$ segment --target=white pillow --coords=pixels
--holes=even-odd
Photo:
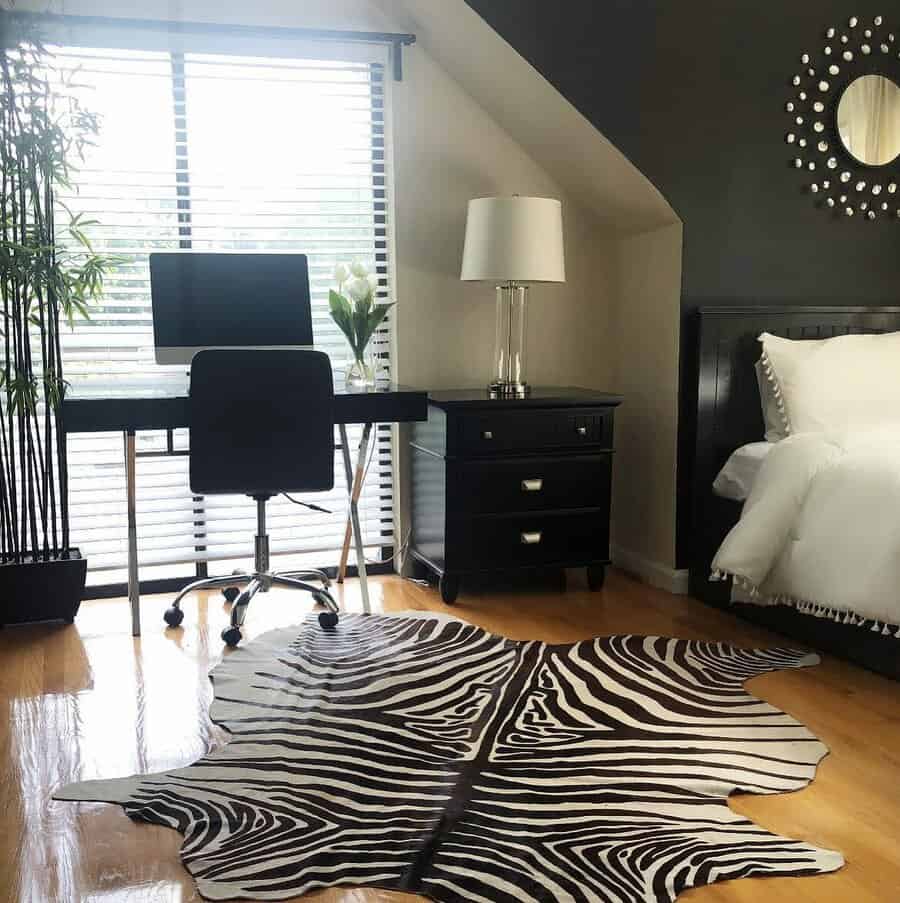
[[[774,447],[774,443],[766,441],[747,444],[734,451],[713,482],[713,490],[718,496],[738,501],[744,501],[748,497],[765,458]]]
[[[788,435],[779,407],[778,401],[776,397],[774,384],[768,379],[763,368],[762,357],[755,365],[755,369],[759,391],[765,430],[764,439],[770,443],[778,442]]]
[[[763,349],[761,365],[771,387],[787,434],[873,426],[889,423],[900,423],[900,332],[884,334],[848,335],[819,340],[790,340],[764,333],[758,337]]]

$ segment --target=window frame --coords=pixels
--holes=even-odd
[[[261,28],[140,20],[117,20],[72,16],[42,16],[41,34],[45,43],[65,47],[136,51],[153,51],[169,54],[173,62],[181,61],[181,83],[184,87],[184,53],[328,60],[382,66],[381,88],[383,95],[383,158],[380,165],[384,180],[384,205],[387,220],[384,231],[384,262],[379,259],[377,239],[374,253],[379,274],[387,280],[390,301],[397,301],[395,238],[395,193],[393,139],[393,82],[397,79],[399,54],[403,45],[415,41],[413,36],[329,32],[314,33],[300,29]],[[398,441],[396,426],[376,426],[376,435],[386,432],[392,478],[391,507],[392,545],[382,546],[382,562],[366,564],[370,573],[391,572],[394,549],[402,545],[397,487],[399,478]],[[159,578],[141,581],[141,592],[167,592],[206,574],[208,561],[195,560],[195,576]],[[392,310],[386,335],[392,382],[397,380],[397,336],[396,309]],[[127,585],[123,582],[88,585],[87,596],[98,598],[124,594]],[[186,232],[179,217],[179,247],[190,248],[190,186],[186,186]],[[179,133],[177,113],[173,106],[173,138],[177,144],[185,137]],[[175,164],[172,173],[178,187],[179,170]],[[172,86],[177,89],[178,77],[173,70]],[[351,565],[347,573],[356,574],[356,565]],[[179,211],[182,207],[182,193],[179,186]],[[349,34],[353,34],[352,40],[339,40]],[[389,77],[393,61],[394,78]],[[373,175],[379,167],[373,162]]]

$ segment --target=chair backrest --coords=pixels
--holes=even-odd
[[[228,350],[202,350],[192,359],[190,385],[190,484],[193,492],[201,494],[241,494],[266,497],[282,492],[327,491],[334,486],[334,428],[332,371],[328,356],[321,352],[309,350]]]

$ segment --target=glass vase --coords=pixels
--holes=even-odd
[[[360,356],[352,353],[348,359],[345,371],[345,379],[347,387],[351,389],[367,389],[376,386],[377,364],[371,349],[367,347]]]

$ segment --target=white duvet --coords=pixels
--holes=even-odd
[[[712,565],[714,578],[729,575],[760,604],[788,603],[808,613],[850,623],[877,622],[870,627],[892,634],[900,621],[900,426],[839,433],[798,433],[778,442],[765,459],[738,522],[721,545]]]

